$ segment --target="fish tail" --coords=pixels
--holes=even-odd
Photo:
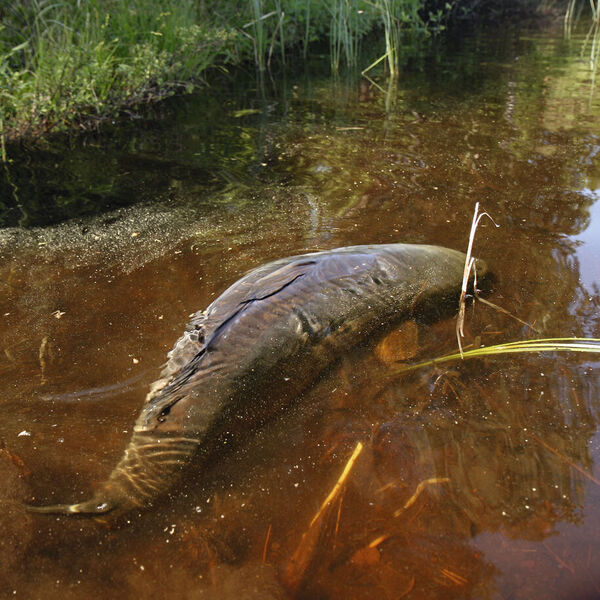
[[[151,433],[135,432],[122,458],[109,477],[92,498],[81,503],[38,506],[26,505],[27,510],[35,513],[73,515],[103,515],[109,513],[120,514],[129,510],[149,506],[172,485],[195,452],[198,445],[198,440],[180,436],[158,436]]]

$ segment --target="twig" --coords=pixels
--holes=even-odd
[[[382,534],[370,542],[367,547],[370,548],[375,548],[382,543],[391,537],[391,534]]]
[[[452,581],[455,585],[465,585],[468,581],[468,580],[456,573],[443,567],[440,571],[442,575],[443,575]]]
[[[600,487],[600,480],[599,480],[585,471],[585,470],[576,464],[556,450],[550,446],[535,434],[530,434],[533,439],[534,439],[548,450],[555,455],[560,459],[568,464],[580,473],[586,478]]]
[[[338,504],[338,508],[337,512],[336,521],[333,537],[333,549],[335,549],[340,522],[341,516],[341,512],[344,496],[342,495]]]
[[[394,512],[393,516],[397,517],[415,503],[418,498],[427,486],[435,484],[447,483],[451,480],[446,477],[434,477],[422,481],[418,484],[414,493],[407,501],[404,506]]]
[[[542,542],[544,547],[555,559],[561,566],[567,569],[574,575],[575,575],[575,571],[573,567],[565,562],[556,552],[554,552],[546,542]]]
[[[267,532],[263,550],[262,558],[262,562],[265,563],[266,561],[268,546],[270,540],[272,529],[272,524],[269,524],[268,530]]]
[[[415,578],[413,575],[406,589],[397,597],[398,599],[402,598],[406,596],[411,592],[414,587],[415,583]]]
[[[39,360],[40,364],[41,380],[40,384],[43,385],[46,383],[45,373],[46,369],[46,354],[48,341],[48,337],[44,336],[41,343],[39,350]]]
[[[362,442],[358,442],[342,473],[336,483],[316,514],[313,518],[308,528],[312,527],[329,505],[339,493],[342,486],[350,472],[356,460],[362,451],[363,450],[363,446]]]
[[[528,327],[536,333],[541,334],[541,331],[536,328],[531,324],[525,321],[514,315],[507,310],[487,300],[480,296],[477,290],[475,288],[474,292],[475,296],[479,302],[489,306],[494,309],[514,319],[523,325]]]

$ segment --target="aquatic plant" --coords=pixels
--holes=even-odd
[[[347,65],[356,65],[358,54],[359,40],[362,35],[361,18],[365,12],[365,4],[357,0],[332,0],[325,3],[331,16],[330,35],[330,62],[334,72],[338,70],[343,56]]]
[[[402,367],[394,372],[398,374],[429,366],[436,366],[447,362],[472,358],[482,358],[504,354],[528,353],[573,352],[600,353],[600,339],[594,338],[546,338],[516,341],[481,347],[449,354]]]
[[[386,50],[385,54],[391,77],[397,77],[399,70],[399,59],[400,37],[402,28],[407,28],[413,30],[423,30],[424,23],[420,14],[422,7],[421,3],[411,0],[405,0],[400,2],[392,0],[377,0],[376,5],[381,14],[385,38],[385,46]]]
[[[386,54],[391,77],[395,77],[398,73],[398,51],[400,31],[400,25],[398,17],[394,14],[393,3],[389,0],[378,0],[377,4],[382,13],[382,18],[384,26]]]
[[[268,18],[271,14],[264,14],[263,7],[263,0],[251,0],[250,4],[252,12],[253,21],[244,27],[251,25],[254,33],[252,38],[254,49],[254,53],[255,61],[260,70],[264,70],[265,66],[264,58],[266,47],[266,38],[264,28],[264,19]]]

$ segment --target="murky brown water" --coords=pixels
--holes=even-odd
[[[272,97],[223,101],[223,132],[212,122],[208,139],[201,107],[188,98],[155,124],[144,124],[125,150],[102,157],[102,138],[79,149],[86,181],[94,178],[128,182],[121,190],[141,189],[145,202],[94,218],[35,229],[5,229],[0,235],[0,371],[3,382],[0,463],[0,596],[4,598],[220,598],[455,598],[584,599],[600,597],[600,461],[598,361],[591,355],[521,355],[455,363],[398,377],[367,348],[351,352],[292,407],[204,470],[191,468],[182,484],[158,506],[116,529],[93,521],[26,514],[19,503],[73,502],[87,497],[119,460],[144,396],[191,313],[203,307],[250,268],[272,259],[296,253],[359,243],[420,242],[465,249],[474,205],[479,200],[500,227],[484,221],[478,231],[475,254],[486,259],[497,277],[491,299],[538,330],[483,305],[467,313],[466,343],[491,343],[535,337],[600,336],[600,106],[580,34],[565,43],[560,28],[554,34],[482,35],[406,74],[388,94],[364,82],[298,78]],[[419,327],[419,359],[455,350],[454,320]],[[311,522],[354,454],[355,460],[334,501],[311,528]],[[203,180],[212,144],[224,153]]]

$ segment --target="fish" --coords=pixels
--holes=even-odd
[[[244,432],[253,431],[290,405],[328,367],[353,347],[367,342],[418,315],[434,315],[449,301],[458,307],[466,256],[462,252],[434,245],[393,243],[389,244],[351,246],[293,256],[269,262],[250,271],[221,294],[205,310],[195,313],[182,336],[176,342],[157,381],[151,386],[120,461],[90,499],[77,503],[27,507],[32,512],[73,515],[120,515],[135,509],[147,509],[171,489],[185,468],[199,455],[206,457],[241,438]],[[486,263],[477,258],[475,265],[478,278],[487,272]]]

